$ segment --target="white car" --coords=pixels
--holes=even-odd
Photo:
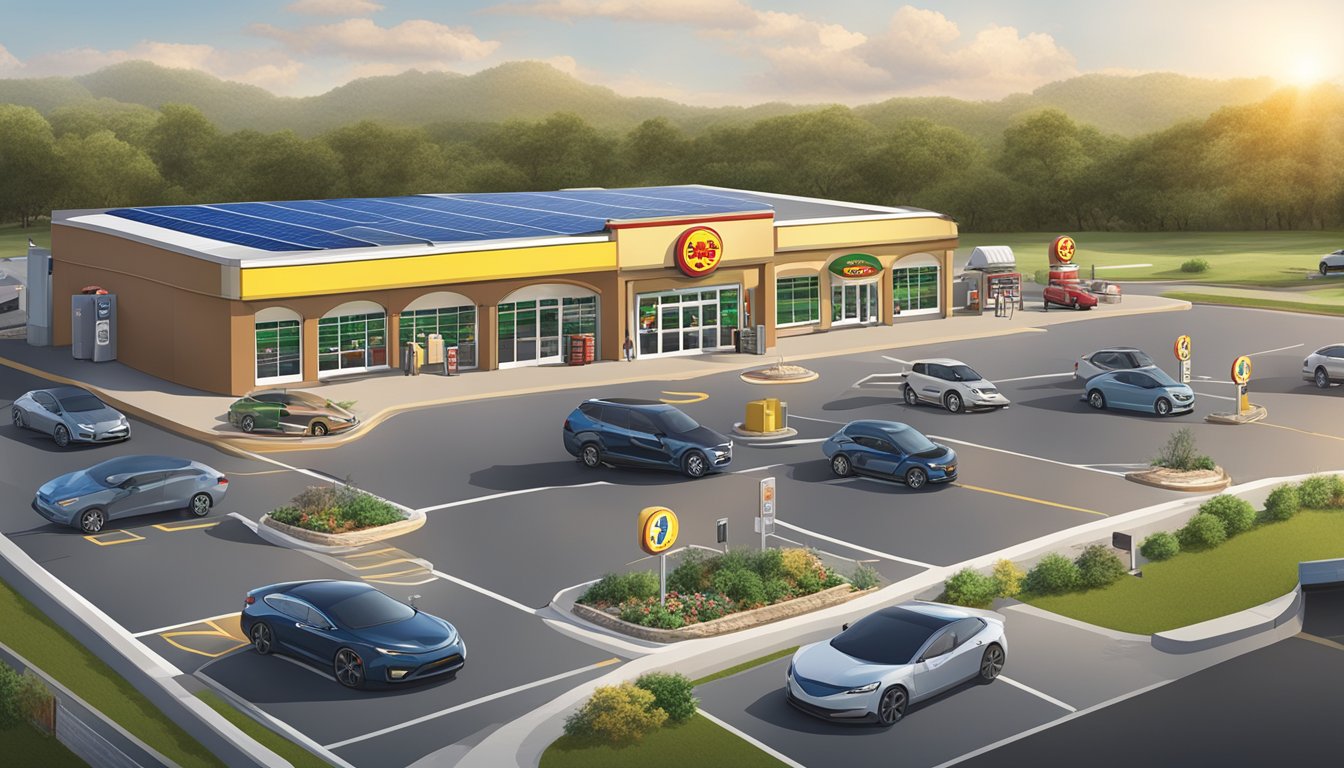
[[[1302,375],[1304,380],[1313,381],[1318,388],[1327,389],[1331,384],[1344,382],[1344,344],[1327,345],[1316,351],[1303,360]]]
[[[1321,259],[1319,266],[1320,274],[1324,276],[1331,271],[1344,271],[1344,249],[1340,249],[1325,256]]]
[[[786,674],[785,689],[788,702],[809,714],[829,720],[857,722],[874,721],[888,727],[903,718],[909,703],[924,700],[974,678],[988,683],[998,677],[1006,661],[1007,645],[1002,614],[927,602],[911,601],[879,610],[848,626],[830,640],[801,647],[794,655]]]
[[[996,386],[964,363],[953,359],[940,358],[913,361],[911,370],[904,375],[904,398],[907,405],[913,406],[923,402],[938,404],[953,413],[959,413],[968,408],[1000,408],[1010,406],[1010,401],[999,392]]]
[[[1146,353],[1136,347],[1119,346],[1104,348],[1082,356],[1074,364],[1074,378],[1082,382],[1100,374],[1119,370],[1129,370],[1157,365]]]

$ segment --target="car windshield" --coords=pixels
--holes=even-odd
[[[406,620],[415,615],[414,609],[377,591],[367,591],[341,600],[330,606],[328,611],[340,625],[353,629],[359,629]]]
[[[95,396],[88,394],[80,394],[60,398],[60,402],[63,409],[69,412],[85,412],[99,410],[105,407],[103,403]]]
[[[292,392],[288,394],[294,404],[300,404],[318,408],[323,408],[327,406],[329,400],[306,392]]]
[[[983,378],[978,373],[968,366],[964,365],[952,365],[947,367],[954,380],[963,381],[975,381]]]
[[[947,621],[898,608],[878,612],[865,617],[831,640],[830,645],[842,653],[865,662],[890,665],[901,665],[911,663],[915,655],[934,631],[944,625]]]
[[[1156,365],[1152,359],[1142,351],[1135,350],[1130,352],[1137,363],[1138,367],[1143,367],[1154,366]]]
[[[1143,372],[1154,379],[1159,386],[1179,386],[1179,384],[1162,369],[1154,367],[1145,369]]]
[[[900,430],[885,430],[885,434],[901,452],[908,454],[916,454],[935,449],[938,447],[925,436],[914,429],[908,428]]]
[[[690,432],[700,427],[696,421],[679,410],[670,409],[657,413],[657,419],[662,425],[668,434],[682,434]]]

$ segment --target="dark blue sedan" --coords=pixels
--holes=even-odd
[[[825,441],[822,447],[835,475],[846,477],[855,473],[900,480],[914,490],[929,484],[956,481],[957,457],[951,448],[934,443],[921,433],[906,424],[888,421],[860,420],[848,424]]]
[[[246,596],[240,624],[258,654],[285,653],[331,670],[337,682],[349,688],[361,688],[374,683],[392,684],[432,678],[458,671],[465,665],[466,645],[453,625],[445,620],[406,605],[361,582],[322,580],[275,584],[250,591]]]

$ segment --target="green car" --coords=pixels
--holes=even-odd
[[[321,436],[350,429],[358,423],[357,417],[349,411],[331,401],[306,392],[273,389],[252,392],[231,404],[228,414],[229,423],[247,433],[258,431],[275,431],[287,434],[299,434]]]

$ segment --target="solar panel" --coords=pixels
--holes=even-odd
[[[462,194],[441,194],[394,197],[147,207],[109,210],[109,215],[227,243],[270,251],[320,250],[408,244],[466,242],[484,240],[593,234],[605,231],[610,220],[722,214],[770,209],[770,205],[760,199],[689,187],[652,187],[631,189]]]

